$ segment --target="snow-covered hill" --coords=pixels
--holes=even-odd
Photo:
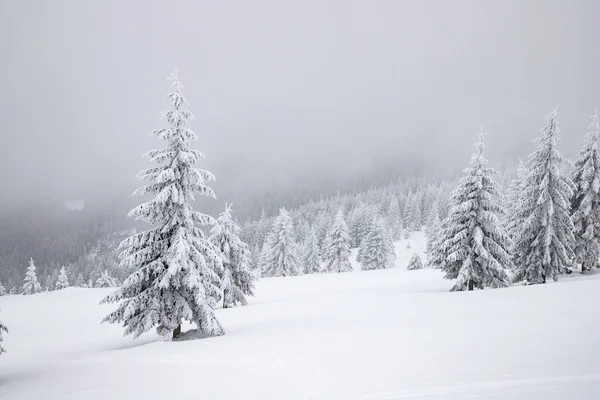
[[[162,342],[151,332],[136,340],[122,337],[121,327],[99,323],[111,307],[97,304],[111,289],[69,289],[32,296],[0,296],[0,317],[11,329],[4,343],[9,353],[0,356],[0,400],[60,399],[64,400],[147,399],[367,399],[376,400],[414,398],[433,399],[460,399],[468,397],[491,399],[597,399],[600,392],[600,276],[565,278],[560,283],[475,292],[449,293],[450,284],[436,270],[405,271],[412,250],[422,251],[423,237],[417,233],[412,240],[412,249],[406,250],[406,241],[397,243],[397,269],[265,279],[257,284],[257,294],[249,306],[217,311],[228,333],[223,337],[181,342]]]

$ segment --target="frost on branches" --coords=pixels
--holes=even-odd
[[[265,255],[263,275],[276,277],[298,275],[299,271],[299,265],[297,245],[295,241],[292,220],[285,208],[281,208],[279,215],[274,219],[272,232],[268,239],[267,253]]]
[[[326,255],[326,270],[329,272],[347,272],[352,270],[349,259],[350,255],[350,238],[348,234],[348,230],[342,210],[339,210],[335,217],[328,235],[326,243],[328,247],[325,249]]]
[[[581,272],[593,270],[598,264],[600,245],[600,156],[598,147],[600,136],[600,125],[597,110],[591,118],[590,132],[587,134],[578,158],[574,165],[574,170],[572,174],[572,180],[575,186],[575,190],[571,202],[572,221],[574,226],[576,262],[581,266]]]
[[[8,332],[8,330],[6,326],[0,321],[0,355],[6,352],[2,345],[3,339],[3,332],[9,333]]]
[[[70,286],[66,272],[65,267],[62,267],[59,274],[55,287],[58,290],[64,289]]]
[[[407,267],[407,270],[415,270],[422,269],[423,265],[422,261],[420,257],[417,253],[413,253],[413,254],[411,258]]]
[[[24,279],[23,288],[22,287],[23,294],[28,295],[38,293],[42,291],[42,288],[37,278],[36,267],[32,258],[29,260],[29,265],[26,271],[26,275]]]
[[[118,286],[116,279],[110,276],[107,270],[106,269],[96,281],[95,286],[95,287],[100,288],[105,288],[114,287]]]
[[[318,240],[314,229],[311,229],[304,246],[303,257],[303,261],[304,273],[309,274],[322,272],[321,260],[320,255],[320,250],[318,244]]]
[[[359,261],[362,266],[362,270],[369,270],[389,268],[392,267],[396,257],[392,237],[392,233],[381,218],[377,218],[373,223],[371,228],[367,236],[363,241],[359,250],[360,254]]]
[[[6,288],[3,286],[1,282],[0,283],[0,296],[3,296],[7,294]]]
[[[561,168],[569,163],[556,148],[559,138],[559,130],[556,110],[552,110],[546,118],[547,124],[543,129],[543,137],[536,140],[539,148],[529,156],[527,163],[528,174],[525,180],[524,191],[517,211],[518,229],[515,235],[515,274],[513,278],[515,282],[525,282],[531,284],[545,283],[547,278],[558,279],[558,275],[571,266],[574,255],[572,248],[574,244],[573,225],[570,216],[570,200],[573,195],[573,181],[561,173]]]
[[[450,210],[438,239],[433,246],[429,261],[433,268],[438,268],[445,272],[445,279],[457,280],[451,291],[471,290],[478,288],[490,287],[495,288],[508,286],[508,278],[504,268],[511,268],[512,264],[509,250],[511,246],[509,235],[500,222],[499,217],[503,211],[500,205],[501,194],[500,187],[491,177],[496,172],[487,166],[487,161],[484,157],[484,135],[482,131],[475,146],[476,150],[471,159],[471,167],[466,169],[462,178],[450,198]]]
[[[189,148],[189,141],[198,139],[191,129],[185,126],[194,116],[187,108],[187,102],[181,91],[183,87],[175,71],[171,77],[173,91],[165,97],[173,108],[163,112],[162,117],[172,126],[155,130],[151,134],[166,142],[165,148],[148,152],[145,156],[158,165],[144,170],[138,174],[138,179],[151,182],[135,191],[133,195],[154,195],[153,199],[131,210],[129,216],[153,225],[151,229],[134,235],[121,242],[121,268],[135,270],[118,290],[104,299],[103,303],[119,303],[117,309],[104,318],[103,322],[122,323],[125,328],[125,335],[132,334],[135,338],[156,326],[159,335],[167,335],[172,332],[174,338],[180,334],[183,320],[195,323],[200,334],[207,336],[224,334],[223,328],[215,316],[214,310],[221,297],[219,276],[222,266],[218,249],[206,239],[203,232],[197,225],[211,225],[215,222],[212,217],[193,210],[191,204],[195,199],[195,194],[215,198],[215,193],[205,182],[214,180],[212,173],[192,167],[205,156],[200,151]]]
[[[219,216],[215,224],[210,231],[209,241],[220,250],[222,258],[223,269],[221,273],[221,289],[223,293],[223,308],[228,308],[238,305],[246,305],[247,301],[245,297],[253,295],[255,277],[250,266],[250,250],[247,244],[239,238],[241,228],[232,220],[231,213],[231,205],[226,204],[225,209]]]

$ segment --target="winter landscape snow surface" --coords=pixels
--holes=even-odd
[[[28,296],[0,296],[1,315],[11,330],[5,341],[8,352],[0,360],[0,400],[61,399],[271,399],[454,399],[473,398],[496,399],[600,399],[600,318],[596,310],[600,299],[600,275],[565,277],[558,283],[469,292],[448,292],[453,282],[444,280],[440,272],[428,269],[413,271],[405,270],[413,251],[423,252],[424,236],[414,232],[410,250],[405,240],[396,243],[396,269],[261,279],[249,306],[217,311],[227,335],[198,341],[163,342],[152,332],[135,340],[122,336],[122,327],[99,322],[112,307],[97,304],[111,289],[89,289],[73,288]]]

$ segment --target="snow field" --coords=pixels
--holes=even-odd
[[[414,233],[410,250],[406,250],[406,239],[397,243],[397,269],[263,279],[256,284],[256,298],[251,298],[249,306],[216,311],[227,335],[195,341],[163,342],[152,332],[135,340],[122,336],[122,327],[99,322],[114,306],[97,304],[111,289],[69,289],[33,295],[0,297],[0,316],[10,329],[4,343],[8,352],[0,357],[0,400],[48,399],[201,399],[460,399],[468,397],[491,399],[597,399],[600,392],[600,319],[596,310],[600,299],[600,275],[563,279],[558,283],[484,291],[449,293],[452,282],[443,280],[439,270],[405,271],[413,251],[422,252],[424,241],[421,233]]]

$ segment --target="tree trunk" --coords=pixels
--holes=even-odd
[[[474,284],[473,279],[469,279],[468,284],[468,291],[473,291],[474,288]]]
[[[542,283],[545,284],[546,284],[546,275],[544,275],[546,274],[542,275],[542,280],[543,278]]]
[[[180,324],[173,330],[173,334],[172,338],[175,339],[181,334],[181,324]]]

